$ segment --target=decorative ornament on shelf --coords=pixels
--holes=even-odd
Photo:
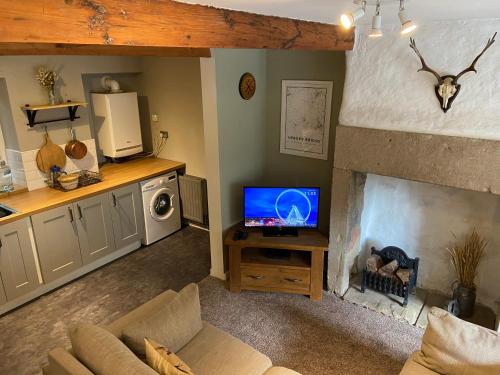
[[[55,85],[59,78],[58,74],[54,70],[49,70],[44,66],[40,66],[37,70],[36,76],[35,76],[37,80],[42,87],[47,90],[49,99],[49,104],[57,104],[57,101],[55,93]]]
[[[476,289],[475,280],[477,275],[479,263],[484,255],[488,242],[483,238],[473,229],[471,233],[467,235],[462,243],[456,242],[453,247],[447,249],[451,256],[451,259],[457,275],[457,279],[453,292],[453,299],[447,309],[455,315],[465,318],[473,316],[476,297]]]
[[[244,73],[240,79],[239,84],[239,91],[240,95],[243,99],[247,100],[251,99],[254,95],[256,90],[256,82],[255,78],[252,74],[247,72],[248,73]]]
[[[450,109],[453,102],[459,93],[461,86],[458,82],[461,76],[469,72],[473,72],[477,73],[475,66],[478,61],[485,52],[494,44],[497,33],[495,33],[492,38],[490,38],[482,51],[473,61],[471,65],[456,75],[446,75],[442,76],[428,66],[417,48],[415,40],[416,39],[410,38],[410,46],[415,52],[420,59],[422,66],[418,71],[424,71],[432,74],[437,78],[438,84],[434,86],[436,94],[441,106],[441,108],[445,113]]]

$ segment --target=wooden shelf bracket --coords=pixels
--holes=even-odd
[[[49,123],[69,120],[70,121],[74,121],[80,117],[76,115],[79,106],[86,106],[87,103],[83,102],[73,102],[69,100],[66,103],[50,105],[38,105],[32,106],[27,104],[21,108],[25,111],[28,118],[28,122],[27,125],[31,128],[39,124],[45,124]],[[39,110],[45,110],[56,109],[58,108],[68,108],[69,117],[54,119],[52,120],[36,121],[36,116]]]

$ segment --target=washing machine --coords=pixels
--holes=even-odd
[[[177,174],[175,171],[170,173],[140,182],[143,201],[143,205],[145,222],[145,235],[143,240],[143,244],[148,245],[165,237],[182,228],[181,227],[180,201]]]

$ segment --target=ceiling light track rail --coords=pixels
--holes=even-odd
[[[346,29],[351,29],[366,13],[366,9],[368,5],[375,5],[375,11],[372,20],[372,25],[370,33],[368,35],[372,38],[378,38],[383,36],[382,27],[382,18],[381,11],[383,4],[383,0],[370,1],[364,0],[354,0],[354,4],[360,5],[359,7],[350,13],[345,13],[341,15],[340,20],[341,25]],[[400,31],[403,36],[414,31],[418,26],[413,22],[408,13],[405,6],[405,0],[399,0],[399,7],[398,16],[400,21],[401,27]]]

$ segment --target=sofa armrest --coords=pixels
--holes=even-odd
[[[284,367],[282,367],[274,366],[267,370],[263,375],[301,375],[301,374],[297,372]]]
[[[400,373],[400,375],[434,375],[439,374],[427,368],[416,362],[417,357],[420,355],[420,352],[415,352],[409,357]]]
[[[66,350],[60,347],[54,349],[49,352],[48,357],[49,365],[43,368],[43,375],[93,375],[93,373],[89,370],[80,362]]]

